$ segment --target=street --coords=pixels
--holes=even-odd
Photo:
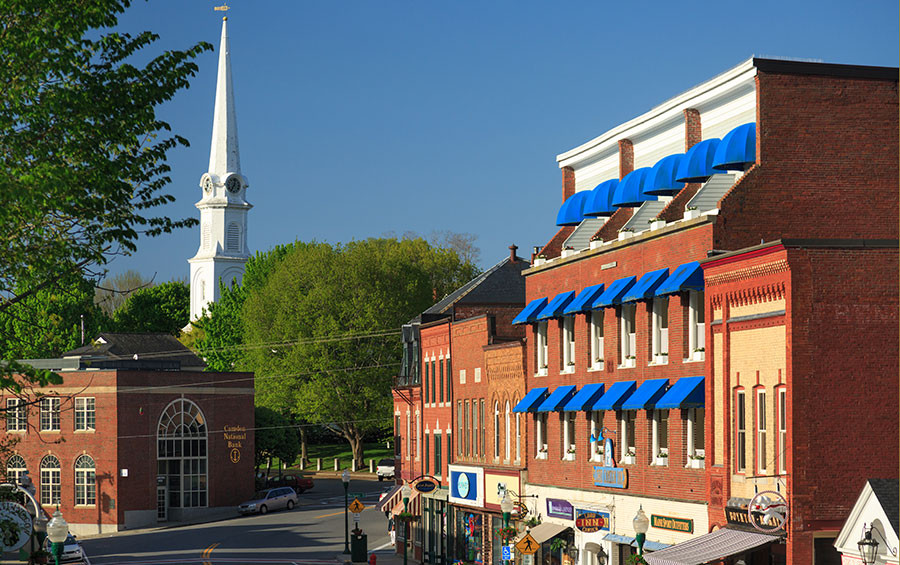
[[[115,565],[161,563],[186,564],[214,563],[307,564],[334,563],[336,556],[344,550],[344,490],[339,478],[316,479],[314,489],[299,496],[299,506],[290,511],[284,510],[263,515],[239,516],[236,510],[234,518],[211,523],[146,531],[128,532],[82,540],[82,544],[93,565]],[[380,493],[392,487],[391,483],[353,478],[350,483],[350,494],[359,493],[366,508],[360,514],[360,526],[368,536],[368,550],[372,552],[389,543],[384,514],[373,510]],[[351,513],[349,528],[354,528]]]

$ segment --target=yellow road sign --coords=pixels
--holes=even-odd
[[[365,507],[358,498],[353,500],[353,502],[349,506],[349,511],[353,513],[360,513]]]
[[[537,552],[540,546],[536,541],[530,534],[531,533],[526,533],[526,535],[516,543],[515,548],[521,553],[525,555],[531,555]]]

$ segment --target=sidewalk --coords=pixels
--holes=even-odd
[[[403,565],[403,555],[396,553],[393,547],[390,547],[374,551],[370,549],[368,556],[376,554],[376,565]],[[351,565],[350,555],[339,553],[336,558],[339,563],[346,565]],[[410,555],[407,558],[407,565],[417,565],[421,564]]]

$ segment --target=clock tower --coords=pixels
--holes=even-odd
[[[200,178],[201,198],[195,205],[200,211],[200,244],[196,255],[190,259],[190,317],[192,321],[200,318],[210,302],[216,301],[220,294],[219,284],[240,284],[249,252],[247,248],[247,215],[252,207],[246,200],[247,179],[241,172],[227,28],[227,16],[222,24],[211,146],[208,170]]]

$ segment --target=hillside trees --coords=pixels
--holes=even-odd
[[[178,336],[183,328],[188,324],[190,316],[190,294],[188,285],[181,281],[172,281],[157,285],[139,289],[131,293],[125,301],[113,314],[113,327],[115,331],[132,333],[161,332]]]

